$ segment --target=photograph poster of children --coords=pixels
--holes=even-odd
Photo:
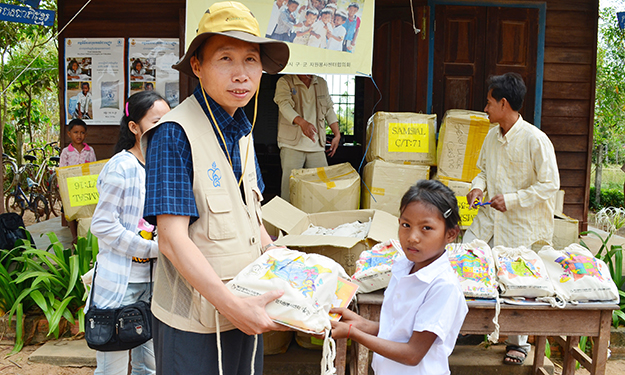
[[[128,69],[128,96],[140,91],[154,90],[162,96],[165,97],[172,108],[176,106],[179,102],[179,72],[170,67],[179,60],[179,40],[176,38],[153,39],[149,38],[128,38],[128,59],[127,63]]]
[[[65,95],[66,123],[77,118],[84,120],[88,124],[113,124],[118,123],[122,115],[124,76],[124,54],[125,44],[123,38],[65,38],[65,57],[66,85]]]
[[[246,0],[245,4],[259,23],[261,33],[264,37],[289,43],[290,56],[289,61],[282,73],[293,74],[336,74],[367,75],[371,74],[373,39],[374,1],[368,0]],[[185,40],[191,41],[195,36],[198,22],[208,7],[220,0],[188,0],[186,12]]]

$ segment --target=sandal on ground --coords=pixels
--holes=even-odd
[[[507,365],[522,365],[527,357],[527,354],[525,349],[519,346],[513,345],[507,345],[506,348],[506,353],[504,357],[503,363]],[[515,351],[519,352],[523,354],[523,356],[519,355],[510,354],[510,351]]]

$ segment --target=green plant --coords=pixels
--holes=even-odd
[[[595,187],[591,187],[590,190],[589,208],[592,210],[597,211],[602,208],[609,207],[624,207],[624,197],[622,189],[602,189],[601,192],[600,202],[597,202],[595,198]]]
[[[613,311],[612,319],[614,327],[618,327],[619,323],[625,323],[625,279],[622,266],[623,262],[623,250],[622,245],[610,245],[608,244],[613,234],[622,227],[625,226],[625,208],[608,207],[600,210],[595,217],[597,224],[607,230],[608,234],[604,239],[598,232],[590,231],[582,232],[581,235],[592,235],[598,238],[601,242],[601,246],[595,257],[605,262],[609,269],[612,279],[616,285],[619,293],[620,299],[619,303],[620,309]],[[589,248],[583,240],[580,240],[580,244],[585,247]]]
[[[15,248],[22,254],[13,258],[15,262],[21,263],[22,267],[11,282],[22,290],[14,300],[9,315],[17,314],[18,325],[22,322],[20,315],[25,311],[22,305],[38,305],[48,321],[49,328],[48,335],[59,336],[61,318],[65,318],[69,323],[74,324],[78,319],[79,331],[84,331],[84,313],[82,306],[87,293],[80,277],[91,268],[97,254],[97,239],[89,232],[87,238],[79,237],[73,249],[64,249],[62,245],[55,234],[51,232],[47,234],[51,244],[47,250],[40,250],[32,247],[29,241]],[[21,334],[17,339],[12,354],[20,351],[23,344]]]

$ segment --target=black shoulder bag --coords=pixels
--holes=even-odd
[[[93,291],[95,287],[96,273],[94,269],[94,274],[90,296],[90,302],[89,309],[85,316],[85,338],[89,347],[95,350],[104,352],[111,351],[119,351],[132,349],[143,344],[152,338],[152,314],[150,308],[150,304],[143,301],[139,301],[132,304],[117,308],[101,309],[93,307]],[[152,294],[152,282],[153,260],[150,260],[150,297]]]

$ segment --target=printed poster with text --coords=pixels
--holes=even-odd
[[[178,61],[179,57],[179,42],[178,38],[161,39],[141,38],[129,38],[128,43],[128,63],[127,67],[128,71],[128,96],[140,91],[149,90],[154,90],[162,96],[166,98],[172,108],[178,105],[179,101],[179,72],[173,69],[172,65]]]
[[[251,11],[257,19],[260,26],[261,36],[287,42],[290,50],[290,57],[288,65],[281,73],[302,74],[344,74],[371,75],[372,59],[374,15],[374,0],[299,0],[295,1],[281,0],[241,0]],[[211,0],[187,0],[185,46],[187,48],[195,36],[199,21],[210,5],[219,1]]]
[[[124,77],[124,38],[65,38],[65,45],[66,98],[66,124],[76,118],[82,119],[88,124],[118,124],[122,116]]]

